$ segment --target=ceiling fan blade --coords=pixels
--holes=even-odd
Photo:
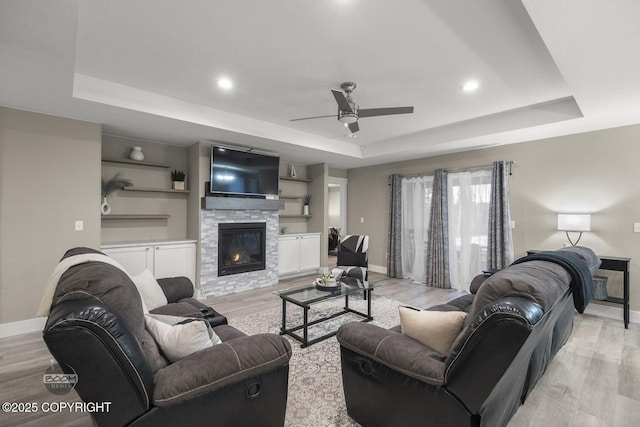
[[[313,119],[324,118],[332,117],[335,118],[337,114],[333,114],[331,115],[316,116],[310,117],[300,118],[294,119],[289,120],[291,121],[297,121]]]
[[[360,118],[367,117],[380,116],[400,114],[404,114],[413,113],[414,107],[412,106],[410,107],[400,107],[384,108],[362,109],[358,109],[358,115]]]
[[[353,111],[351,106],[347,100],[343,92],[335,90],[331,90],[340,110],[352,113]]]
[[[355,133],[359,131],[359,127],[358,122],[355,122],[350,124],[349,123],[348,127],[351,132],[351,133]]]

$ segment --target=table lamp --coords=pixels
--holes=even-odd
[[[557,225],[557,229],[560,231],[565,231],[567,237],[572,246],[576,246],[580,240],[583,232],[590,231],[590,224],[591,214],[558,214]],[[569,234],[571,232],[576,232],[580,234],[574,244]]]

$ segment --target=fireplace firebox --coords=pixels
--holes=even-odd
[[[265,257],[266,235],[266,222],[260,222],[256,223],[218,223],[218,276],[222,276],[266,269]]]

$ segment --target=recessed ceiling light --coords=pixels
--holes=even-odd
[[[462,89],[467,92],[472,92],[478,89],[479,85],[478,81],[474,80],[469,80],[463,84]]]
[[[233,87],[233,83],[230,79],[226,78],[220,78],[218,81],[218,86],[223,89],[227,90],[232,88]]]

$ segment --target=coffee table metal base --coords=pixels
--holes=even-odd
[[[319,323],[347,314],[352,313],[362,317],[361,322],[368,322],[374,319],[371,314],[371,293],[373,289],[362,289],[367,302],[367,314],[360,312],[349,307],[349,294],[345,295],[345,306],[343,310],[326,317],[321,318],[308,322],[310,305],[300,304],[282,298],[282,326],[280,331],[280,335],[287,335],[295,339],[301,343],[301,349],[336,335],[337,331],[334,331],[311,340],[308,339],[308,328]],[[290,328],[286,328],[287,306],[287,302],[297,305],[303,309],[303,324]],[[302,336],[294,332],[302,330]]]

